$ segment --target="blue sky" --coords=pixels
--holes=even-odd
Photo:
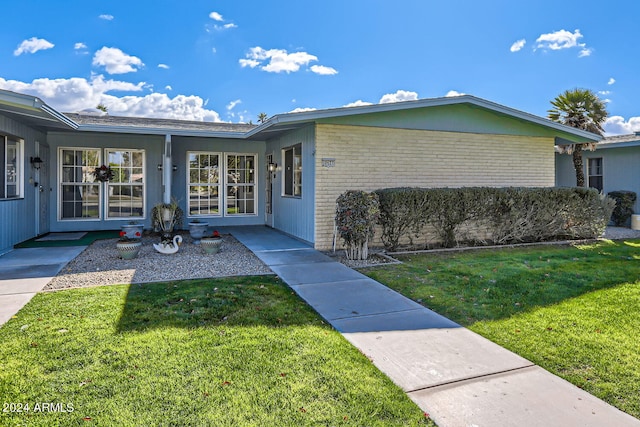
[[[640,131],[640,57],[638,53],[640,3],[625,1],[514,1],[350,0],[313,2],[276,0],[263,2],[218,0],[185,0],[75,1],[19,0],[2,7],[3,24],[0,28],[0,88],[35,95],[62,112],[77,112],[104,103],[111,114],[215,121],[256,122],[258,113],[274,114],[298,110],[469,94],[545,117],[551,100],[566,89],[590,88],[606,101],[610,117],[605,127],[608,135]]]

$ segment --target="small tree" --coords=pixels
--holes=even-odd
[[[380,214],[378,196],[374,193],[369,193],[358,190],[349,190],[338,197],[335,218],[338,232],[346,247],[346,255],[349,260],[366,260],[368,257],[368,241],[374,237],[374,228]]]
[[[262,112],[258,114],[258,122],[261,123],[265,123],[268,117],[266,113]]]

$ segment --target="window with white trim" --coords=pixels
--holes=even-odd
[[[23,173],[22,168],[23,163],[22,154],[22,140],[8,136],[0,135],[0,157],[2,161],[0,168],[0,199],[18,198],[22,196],[22,177]]]
[[[188,160],[188,216],[220,215],[220,185],[221,169],[220,160],[221,156],[220,153],[203,152],[188,152],[187,156]]]
[[[283,196],[302,197],[302,144],[297,144],[283,150],[284,168],[283,191]]]
[[[595,188],[602,192],[603,188],[603,171],[602,158],[589,158],[587,163],[588,175],[588,187]]]
[[[227,154],[225,157],[226,170],[225,187],[225,216],[244,215],[255,215],[257,202],[256,181],[256,155],[252,154]]]
[[[107,184],[107,193],[106,197],[107,211],[107,218],[135,218],[144,216],[144,150],[113,150],[107,149],[106,154],[108,165],[113,170],[113,178]]]
[[[100,166],[100,149],[85,149],[79,148],[67,149],[63,148],[59,150],[60,168],[60,219],[100,219],[100,211],[101,185],[93,175],[93,171]]]

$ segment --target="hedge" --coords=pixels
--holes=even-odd
[[[394,188],[377,190],[380,211],[379,222],[382,229],[381,239],[387,250],[395,250],[402,246],[416,247],[416,241],[427,241],[429,232],[436,235],[441,246],[452,247],[460,245],[505,244],[546,241],[562,239],[582,239],[599,237],[604,230],[613,210],[615,202],[594,189],[580,188],[483,188]]]
[[[608,196],[614,199],[616,203],[615,209],[613,211],[611,219],[616,226],[626,226],[631,216],[634,212],[633,209],[637,197],[635,192],[631,191],[624,191],[613,191],[608,193]]]

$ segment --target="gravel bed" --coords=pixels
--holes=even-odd
[[[117,239],[99,240],[91,244],[77,257],[66,265],[46,286],[43,290],[50,290],[101,285],[138,283],[245,275],[273,274],[271,270],[250,251],[230,235],[223,235],[224,242],[220,253],[209,255],[205,254],[199,245],[194,245],[190,236],[186,234],[178,252],[170,255],[158,253],[153,247],[152,243],[159,243],[159,237],[142,237],[143,245],[137,257],[131,260],[121,259],[116,248]]]

